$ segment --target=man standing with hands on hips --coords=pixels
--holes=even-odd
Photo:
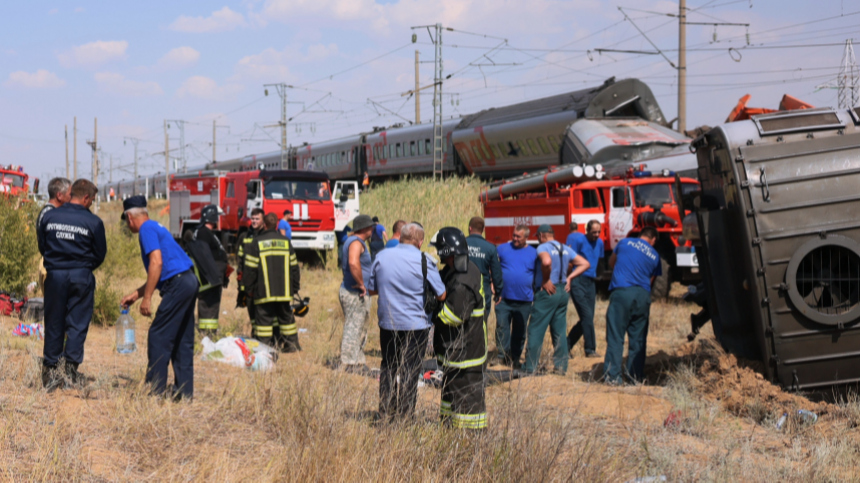
[[[148,317],[153,314],[151,299],[155,290],[159,288],[162,299],[148,332],[148,361],[145,381],[153,386],[152,393],[158,395],[166,394],[168,365],[172,362],[174,373],[174,387],[171,396],[174,400],[193,397],[194,305],[197,298],[199,283],[192,270],[192,262],[165,227],[148,217],[146,198],[142,196],[133,196],[123,201],[123,218],[133,233],[138,233],[143,263],[147,273],[147,281],[140,288],[121,299],[121,305],[128,306],[141,298],[140,313]]]

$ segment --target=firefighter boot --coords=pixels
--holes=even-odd
[[[57,389],[62,387],[63,383],[63,378],[56,366],[43,365],[41,372],[41,379],[43,387],[49,392],[53,392]]]

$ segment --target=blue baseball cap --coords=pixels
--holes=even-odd
[[[121,220],[126,220],[126,212],[131,209],[136,208],[147,208],[147,202],[146,198],[142,195],[136,195],[123,200],[123,212],[121,216]]]

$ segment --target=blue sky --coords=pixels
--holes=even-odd
[[[110,156],[115,164],[114,179],[128,178],[134,150],[125,137],[140,138],[141,174],[163,170],[163,120],[186,119],[185,141],[189,167],[200,165],[211,158],[212,120],[218,121],[218,159],[278,149],[279,129],[265,128],[279,119],[279,98],[263,96],[263,83],[285,82],[298,87],[289,90],[289,116],[298,114],[288,129],[289,143],[318,142],[414,118],[414,102],[400,95],[414,86],[414,51],[419,49],[423,62],[434,56],[426,31],[418,31],[418,44],[410,44],[411,26],[440,22],[456,31],[443,33],[445,74],[455,74],[445,84],[444,116],[453,116],[600,84],[606,77],[640,77],[652,87],[668,119],[677,116],[675,72],[661,56],[595,52],[597,48],[651,51],[651,45],[619,11],[619,5],[674,63],[677,56],[677,19],[660,14],[677,12],[678,4],[669,1],[521,0],[251,0],[224,2],[125,2],[59,1],[3,2],[0,14],[0,163],[22,164],[31,175],[48,177],[65,173],[64,128],[77,115],[79,176],[90,176],[90,149],[84,142],[93,137],[93,119],[97,116],[105,182]],[[751,27],[688,25],[688,127],[720,124],[741,96],[752,93],[751,106],[775,108],[786,92],[818,106],[836,105],[836,90],[816,88],[835,79],[844,49],[839,45],[802,48],[784,46],[843,43],[846,38],[860,39],[858,4],[837,0],[689,0],[689,21],[749,23]],[[432,83],[433,65],[421,64],[420,85]],[[425,122],[432,116],[428,89],[422,99],[422,117]],[[179,146],[179,130],[171,124],[171,146]]]

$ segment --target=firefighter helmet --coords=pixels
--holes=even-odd
[[[217,224],[219,215],[223,214],[223,212],[217,205],[211,204],[204,207],[201,211],[201,223],[208,223]]]
[[[454,267],[457,272],[466,272],[468,269],[468,246],[464,235],[461,230],[454,227],[446,227],[439,230],[433,237],[430,242],[436,249],[439,256],[443,260],[452,256],[454,257]]]
[[[292,310],[294,315],[298,317],[303,317],[308,314],[309,308],[309,296],[301,299],[294,299],[297,301],[291,305]]]

